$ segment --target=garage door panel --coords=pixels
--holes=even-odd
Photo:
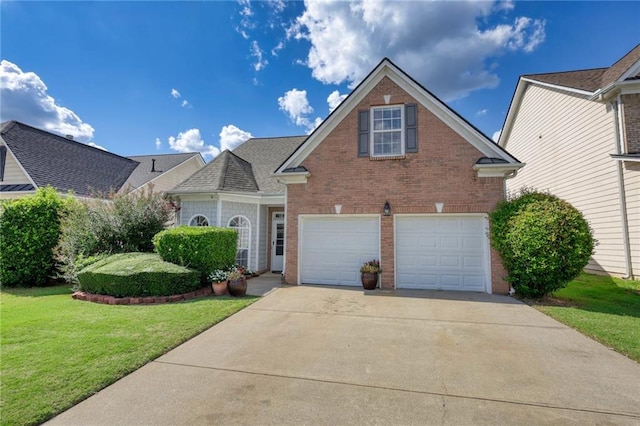
[[[300,245],[300,279],[302,283],[311,284],[346,285],[360,285],[359,267],[366,261],[379,258],[379,221],[377,217],[354,217],[342,216],[329,218],[301,217],[302,230]]]
[[[396,222],[396,284],[398,288],[411,288],[485,291],[487,282],[486,261],[486,235],[484,218],[480,216],[417,216],[413,217],[397,217]]]

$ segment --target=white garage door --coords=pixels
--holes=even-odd
[[[359,271],[361,264],[368,260],[379,259],[380,254],[379,217],[351,217],[347,216],[325,217],[313,217],[307,216],[299,218],[301,225],[299,266],[301,283],[308,284],[348,285],[352,286],[361,285]]]
[[[396,217],[396,287],[401,288],[434,289],[476,291],[487,291],[489,278],[488,243],[485,227],[485,219],[481,216],[400,216]]]

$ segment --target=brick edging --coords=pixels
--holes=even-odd
[[[87,293],[79,291],[73,293],[71,298],[78,300],[111,305],[126,305],[149,304],[157,304],[172,303],[211,295],[213,292],[211,286],[207,286],[195,291],[182,294],[167,296],[130,297],[119,298],[111,296]]]

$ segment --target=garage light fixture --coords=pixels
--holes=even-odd
[[[383,212],[384,212],[384,216],[390,216],[391,209],[390,205],[388,201],[386,201],[384,205]]]

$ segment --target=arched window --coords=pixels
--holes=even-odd
[[[237,233],[237,246],[236,263],[247,268],[248,266],[251,235],[251,226],[249,220],[243,216],[236,216],[231,218],[228,224],[228,228],[236,229]]]
[[[205,216],[201,215],[197,215],[193,217],[192,217],[190,221],[189,222],[189,226],[209,226],[209,222],[207,218]]]

